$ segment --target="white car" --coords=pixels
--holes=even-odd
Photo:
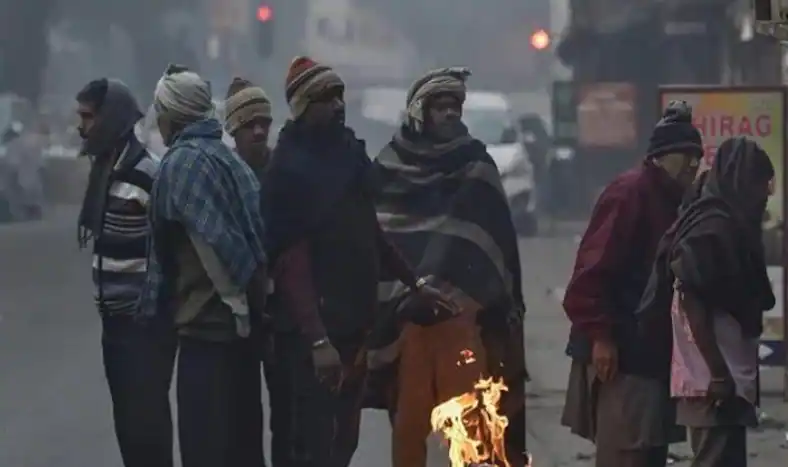
[[[524,236],[534,236],[538,229],[534,167],[521,139],[523,135],[517,130],[510,106],[505,94],[490,92],[471,92],[467,94],[463,110],[463,120],[468,127],[471,135],[485,144],[489,153],[495,162],[501,174],[503,186],[511,207],[513,220],[518,233]]]

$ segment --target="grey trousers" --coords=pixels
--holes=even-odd
[[[715,427],[689,428],[690,442],[694,456],[691,467],[747,467],[747,457],[746,426],[717,426]]]
[[[571,369],[562,422],[563,426],[568,426],[574,433],[596,443],[596,467],[665,467],[667,459],[668,444],[684,440],[685,429],[675,426],[675,409],[671,400],[667,383],[631,374],[619,374],[613,381],[602,383],[597,379],[592,368],[580,362],[573,362]]]

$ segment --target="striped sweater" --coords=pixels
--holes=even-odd
[[[93,278],[96,289],[96,304],[101,313],[107,315],[130,315],[136,311],[147,272],[148,217],[147,213],[151,189],[161,160],[146,150],[136,139],[132,139],[120,157],[114,168],[112,179],[107,195],[103,223],[103,232],[97,238],[94,244],[93,267]]]

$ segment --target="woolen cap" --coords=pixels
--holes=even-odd
[[[692,108],[687,102],[675,100],[669,103],[664,112],[662,117],[655,127],[650,138],[646,158],[657,158],[673,152],[688,153],[701,158],[703,154],[703,147],[701,134],[692,123]]]

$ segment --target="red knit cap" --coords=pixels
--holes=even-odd
[[[327,88],[336,87],[344,90],[344,84],[341,79],[331,68],[308,57],[299,56],[292,61],[286,77],[286,89],[285,96],[293,116],[297,118],[303,114],[314,96]]]
[[[291,87],[298,78],[302,76],[308,71],[320,65],[317,62],[309,57],[303,56],[298,56],[293,59],[289,67],[286,77],[286,81],[285,83],[287,93],[291,92]]]

